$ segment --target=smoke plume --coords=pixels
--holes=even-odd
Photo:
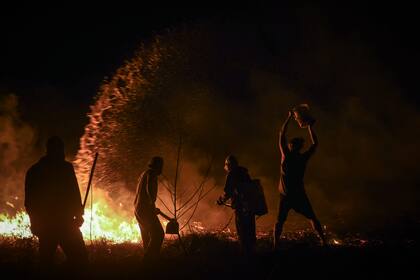
[[[214,199],[222,192],[224,181],[223,160],[227,154],[236,154],[241,165],[248,167],[251,176],[262,179],[271,213],[258,223],[267,229],[274,222],[278,198],[277,186],[279,175],[278,131],[289,109],[299,103],[308,103],[317,122],[315,127],[320,143],[319,150],[309,164],[306,176],[307,191],[321,220],[337,226],[344,226],[381,223],[416,210],[416,197],[418,181],[415,159],[418,155],[417,142],[418,131],[414,130],[420,123],[418,110],[404,99],[395,83],[364,45],[351,39],[336,39],[321,27],[314,27],[304,44],[297,46],[287,59],[280,55],[273,55],[266,47],[253,26],[229,24],[204,24],[189,28],[171,30],[139,48],[135,56],[118,70],[112,78],[104,82],[90,113],[90,122],[82,139],[76,162],[80,174],[86,174],[95,151],[103,155],[98,165],[98,183],[111,192],[118,193],[116,185],[134,193],[138,176],[153,155],[162,155],[165,160],[164,174],[169,178],[174,178],[180,141],[182,150],[181,165],[190,167],[180,170],[179,190],[198,187],[211,161],[209,187],[214,184],[218,188],[199,206],[195,219],[222,225],[227,219],[227,211],[214,206]],[[308,139],[306,131],[292,124],[288,135],[300,135]]]

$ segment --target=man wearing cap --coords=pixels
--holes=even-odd
[[[159,255],[164,236],[164,231],[160,222],[157,216],[160,212],[158,208],[156,208],[155,203],[157,198],[158,188],[158,176],[162,173],[163,165],[163,158],[155,156],[151,160],[148,165],[148,169],[141,174],[138,185],[134,202],[135,210],[135,215],[140,227],[141,235],[143,241],[143,245],[145,253],[145,259],[151,259],[155,258]]]
[[[65,161],[64,148],[64,143],[59,137],[55,136],[48,139],[47,144],[47,153],[35,164],[27,171],[25,179],[25,207],[30,219],[32,233],[39,238],[39,248],[41,263],[44,267],[48,267],[53,264],[54,255],[58,244],[62,248],[70,264],[79,267],[87,264],[88,260],[87,253],[82,234],[79,228],[83,223],[83,210],[79,188],[73,165],[69,162]]]

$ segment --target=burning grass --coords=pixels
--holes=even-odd
[[[257,256],[253,259],[245,258],[241,252],[232,224],[215,229],[208,228],[198,221],[191,221],[181,234],[186,253],[175,235],[166,235],[160,260],[147,264],[142,262],[143,253],[137,224],[130,213],[124,210],[124,205],[117,204],[121,209],[112,204],[93,204],[92,227],[90,224],[90,211],[86,209],[84,225],[82,229],[89,253],[91,278],[129,278],[141,276],[142,279],[223,279],[275,279],[287,273],[309,273],[323,269],[329,273],[334,272],[357,273],[363,270],[377,274],[386,274],[387,269],[397,269],[415,267],[414,260],[419,257],[418,237],[420,232],[420,222],[398,225],[394,224],[375,232],[361,233],[337,231],[330,228],[325,228],[331,246],[327,249],[320,246],[318,238],[310,228],[295,230],[286,230],[281,241],[281,251],[277,253],[272,252],[272,231],[260,229],[257,233]],[[0,214],[0,268],[18,278],[31,277],[38,272],[38,240],[30,235],[29,220],[24,211],[12,216]],[[65,273],[65,255],[59,249],[56,256],[57,273]],[[89,236],[92,228],[92,240]]]
[[[182,239],[187,252],[185,253],[177,239],[167,235],[162,250],[162,256],[160,260],[150,263],[142,262],[143,251],[141,244],[128,242],[120,243],[114,243],[107,240],[97,240],[87,245],[90,259],[90,278],[117,278],[140,277],[144,279],[249,279],[274,279],[289,273],[298,275],[305,274],[340,275],[385,274],[390,270],[401,270],[400,274],[408,273],[410,267],[414,267],[415,260],[414,256],[418,257],[418,243],[401,242],[399,246],[395,247],[385,240],[364,239],[354,234],[350,235],[330,237],[332,243],[330,248],[321,247],[315,235],[309,230],[287,232],[282,241],[282,249],[277,254],[271,251],[271,239],[268,233],[258,233],[257,256],[251,259],[243,256],[234,234],[225,232],[212,232],[189,234],[183,235]],[[18,277],[30,275],[37,271],[37,240],[33,238],[24,238],[2,237],[0,241],[0,264],[7,271]],[[57,265],[57,273],[62,273],[65,269],[63,253],[59,250],[56,257]],[[342,274],[329,274],[338,272]]]

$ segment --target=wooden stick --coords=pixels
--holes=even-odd
[[[85,197],[84,196],[83,208],[84,210],[87,201],[88,195],[90,190],[93,177],[94,171],[98,157],[98,153],[96,153],[95,156],[93,164],[91,170],[88,184]]]

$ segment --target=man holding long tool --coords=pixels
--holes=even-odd
[[[145,253],[144,258],[147,259],[153,259],[158,257],[164,237],[164,231],[157,215],[160,214],[160,210],[155,206],[158,190],[158,176],[162,173],[163,165],[163,158],[155,156],[151,160],[148,165],[148,169],[141,174],[137,189],[134,203],[135,211],[135,215],[140,227],[141,235],[143,241],[143,245]]]
[[[25,207],[30,219],[32,233],[39,238],[39,248],[41,263],[44,267],[48,267],[53,264],[54,255],[58,244],[62,248],[70,264],[75,267],[85,266],[88,261],[87,251],[85,245],[82,234],[79,228],[83,223],[83,208],[78,184],[74,169],[70,162],[65,161],[64,144],[60,137],[55,136],[48,139],[47,144],[47,153],[35,164],[27,171],[25,181]]]

